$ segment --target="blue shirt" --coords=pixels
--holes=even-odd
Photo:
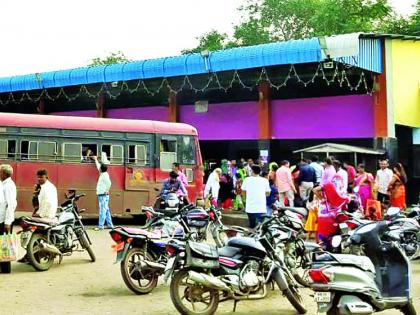
[[[182,182],[178,179],[173,183],[172,184],[170,179],[166,179],[163,183],[163,186],[161,191],[161,195],[165,195],[171,192],[177,193],[179,190],[185,195],[187,195],[187,192],[185,187]]]
[[[300,184],[303,182],[311,182],[316,183],[317,181],[316,173],[314,168],[308,164],[301,164],[299,168],[299,172],[298,183]]]
[[[272,204],[274,204],[278,197],[278,191],[275,185],[273,184],[271,184],[270,187],[271,191],[269,196],[266,197],[266,202],[267,206],[271,207]]]

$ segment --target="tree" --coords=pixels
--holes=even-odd
[[[214,51],[223,49],[227,48],[227,38],[228,38],[227,34],[223,33],[219,33],[219,32],[215,30],[212,30],[209,32],[196,39],[199,39],[199,44],[196,48],[190,49],[186,49],[182,51],[183,54],[200,52],[205,50]]]
[[[323,36],[356,32],[387,32],[411,34],[420,28],[420,0],[418,0],[417,14],[409,18],[400,17],[392,8],[386,0],[246,0],[245,4],[238,9],[241,14],[241,22],[235,26],[233,36],[229,37],[225,34],[221,34],[214,30],[200,37],[199,45],[195,48],[184,52],[221,49],[234,46],[253,45],[264,43],[319,36]]]
[[[110,55],[103,58],[97,57],[98,58],[93,58],[89,66],[93,66],[104,65],[120,63],[129,62],[130,60],[125,56],[123,52],[119,51],[112,53]]]

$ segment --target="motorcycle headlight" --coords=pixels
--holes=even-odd
[[[169,207],[173,207],[177,206],[178,202],[177,200],[173,199],[169,200],[168,199],[168,203]]]

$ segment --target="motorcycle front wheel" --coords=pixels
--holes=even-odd
[[[219,301],[219,291],[205,287],[188,280],[188,269],[182,269],[174,274],[170,284],[170,294],[173,304],[180,314],[185,315],[211,315],[215,313],[218,307]]]
[[[38,233],[33,233],[26,248],[27,252],[27,257],[31,265],[38,271],[46,271],[50,269],[54,262],[55,254],[46,251],[42,249],[41,242],[48,243],[46,235]]]
[[[122,277],[124,281],[128,288],[136,294],[145,294],[149,293],[156,287],[158,280],[158,275],[151,267],[147,267],[143,261],[154,261],[150,254],[146,252],[141,248],[133,247],[127,253],[125,257],[121,262],[120,268]]]
[[[282,291],[284,295],[292,305],[297,311],[300,314],[305,314],[307,311],[304,305],[303,298],[298,287],[294,284],[294,280],[289,278],[290,277],[286,274],[285,273],[286,280],[288,284],[288,288]],[[282,281],[280,277],[279,279],[279,274],[275,274],[274,279],[280,290],[281,290],[282,285]]]
[[[90,257],[92,263],[96,261],[96,257],[93,251],[91,246],[88,241],[85,235],[83,234],[79,237],[79,241],[83,249],[85,249],[88,253]]]

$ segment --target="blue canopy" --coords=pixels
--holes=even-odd
[[[108,65],[78,68],[10,77],[0,78],[0,93],[61,87],[110,82],[169,77],[203,74],[211,72],[229,71],[280,65],[320,62],[324,59],[318,37],[309,39],[295,40],[245,47],[235,48],[212,52],[207,55],[198,53],[162,58]],[[363,59],[369,58],[370,54],[361,49],[359,56]],[[374,70],[378,71],[377,66]],[[373,41],[378,39],[370,39]]]

